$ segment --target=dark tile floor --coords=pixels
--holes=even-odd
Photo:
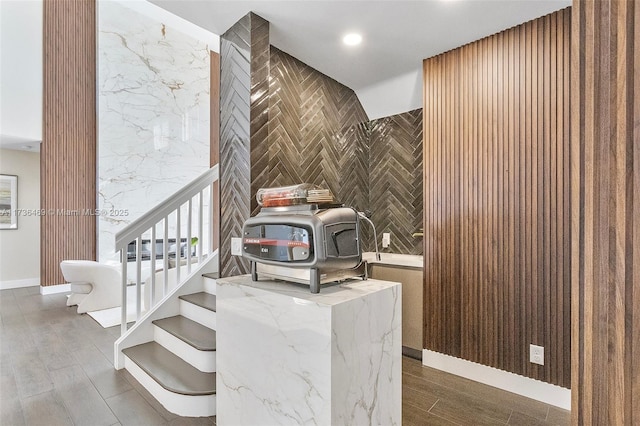
[[[168,412],[124,370],[116,371],[113,367],[113,343],[119,335],[119,327],[104,329],[89,316],[76,314],[76,310],[65,306],[66,296],[61,294],[41,296],[38,287],[0,291],[0,426],[27,425],[215,425],[215,418],[183,418]],[[506,392],[421,366],[420,362],[407,358],[403,358],[403,425],[451,424],[469,425],[494,424],[534,425],[569,424],[568,412]]]

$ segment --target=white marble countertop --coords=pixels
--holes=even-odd
[[[320,293],[314,294],[310,292],[309,286],[303,284],[262,279],[256,282],[252,281],[250,275],[243,275],[226,278],[217,279],[217,285],[238,285],[247,286],[287,296],[294,297],[300,300],[306,301],[323,305],[334,305],[353,300],[368,294],[373,293],[392,287],[401,285],[399,283],[372,279],[363,280],[359,278],[354,278],[341,283],[321,285]]]
[[[363,255],[363,259],[372,264],[381,264],[395,266],[416,268],[423,269],[423,256],[391,253],[380,253],[381,257],[381,261],[377,261],[375,252],[365,252]]]

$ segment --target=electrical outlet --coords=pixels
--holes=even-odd
[[[382,238],[382,247],[384,248],[388,248],[390,244],[390,233],[383,233]]]
[[[530,345],[530,362],[535,364],[544,365],[544,347],[531,344]]]
[[[241,256],[242,254],[242,238],[232,237],[231,240],[231,255],[237,256]]]

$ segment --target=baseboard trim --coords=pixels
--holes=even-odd
[[[40,289],[40,294],[43,295],[48,295],[53,294],[70,292],[71,291],[70,286],[70,284],[62,284],[58,285],[46,286],[41,286]]]
[[[0,281],[0,290],[6,290],[20,288],[38,286],[40,285],[40,278],[27,278],[29,279],[10,280]]]
[[[402,355],[405,356],[421,361],[422,361],[422,351],[418,349],[411,348],[406,346],[402,346]]]
[[[536,400],[567,410],[571,410],[571,390],[558,386],[502,370],[429,350],[424,348],[422,360],[423,365],[463,377]]]

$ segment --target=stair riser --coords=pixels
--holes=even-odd
[[[212,329],[216,330],[216,313],[214,312],[180,299],[180,314],[185,317],[201,324]]]
[[[217,285],[216,284],[216,280],[215,280],[211,278],[203,277],[204,291],[210,294],[216,295],[216,289]]]
[[[179,394],[171,392],[162,387],[152,378],[125,355],[125,367],[140,384],[146,389],[169,411],[180,416],[191,417],[207,417],[216,415],[216,395],[200,395],[192,396]]]
[[[154,325],[154,340],[168,350],[172,352],[199,370],[205,372],[216,372],[216,351],[201,351],[197,349],[159,327]]]

